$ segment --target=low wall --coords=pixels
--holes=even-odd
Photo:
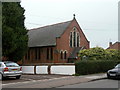
[[[71,75],[75,74],[75,65],[74,64],[70,65],[71,64],[65,65],[59,64],[57,65],[34,65],[26,66],[22,66],[22,70],[24,74],[54,74],[67,75]]]
[[[36,66],[36,74],[48,74],[48,66]]]
[[[22,66],[22,72],[26,74],[34,74],[34,66]]]
[[[54,65],[56,66],[51,66],[51,74],[57,74],[70,75],[75,74],[75,65],[68,65],[70,66],[66,65],[60,65],[58,66]]]

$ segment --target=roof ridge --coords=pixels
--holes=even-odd
[[[116,41],[116,42],[111,45],[113,45],[118,43],[119,45],[120,42],[118,41]]]
[[[29,31],[36,30],[40,30],[40,28],[43,28],[56,25],[65,23],[73,21],[71,20],[63,22],[53,24],[40,27],[37,28],[29,29]]]

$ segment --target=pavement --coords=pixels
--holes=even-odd
[[[1,87],[6,88],[10,88],[14,86],[14,88],[56,88],[62,86],[75,84],[88,82],[98,80],[107,78],[106,74],[104,73],[100,73],[98,74],[85,75],[79,76],[72,76],[58,77],[59,78],[55,77],[57,78],[47,79],[39,80],[27,81],[20,83],[22,82],[15,83],[3,84],[3,86]]]

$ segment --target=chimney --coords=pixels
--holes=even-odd
[[[109,42],[109,47],[113,46],[112,45],[112,42]]]

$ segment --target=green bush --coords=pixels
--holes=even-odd
[[[76,61],[75,66],[76,74],[84,75],[97,73],[106,72],[110,69],[114,68],[115,65],[119,63],[120,63],[120,61],[110,60],[91,60],[87,61],[85,60],[83,61],[84,60],[77,62]]]
[[[80,50],[78,54],[78,57],[82,60],[103,60],[101,59],[105,60],[103,59],[108,60],[120,60],[120,50],[110,49],[104,49],[100,47],[95,47],[93,48]]]

